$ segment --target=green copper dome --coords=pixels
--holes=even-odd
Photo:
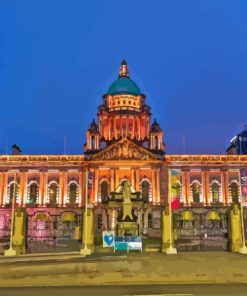
[[[121,94],[127,94],[140,95],[141,93],[140,89],[139,88],[136,83],[129,78],[128,66],[125,60],[123,60],[120,67],[119,76],[117,80],[112,83],[108,90],[108,94],[112,95]]]
[[[119,77],[117,80],[112,83],[108,90],[108,94],[112,95],[119,94],[129,94],[140,95],[141,93],[139,88],[136,83],[131,80],[130,78],[126,77]]]

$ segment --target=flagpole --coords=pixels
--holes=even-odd
[[[85,255],[89,255],[91,254],[91,250],[87,247],[87,235],[88,229],[87,231],[87,226],[88,204],[88,170],[86,170],[85,173],[85,181],[86,185],[85,190],[85,206],[83,224],[83,229],[84,245],[80,252],[80,254]]]
[[[18,255],[16,250],[14,249],[13,248],[13,241],[14,223],[14,210],[16,198],[16,175],[17,173],[15,171],[14,180],[14,189],[12,201],[12,205],[11,222],[10,240],[10,244],[9,249],[5,250],[4,255],[7,256],[13,256]]]
[[[165,253],[168,254],[177,254],[177,252],[176,248],[173,247],[172,242],[173,242],[172,235],[172,215],[171,198],[171,171],[169,167],[168,169],[168,195],[169,213],[169,219],[170,225],[169,230],[170,244],[169,248],[166,249]]]
[[[241,248],[239,249],[239,253],[243,254],[247,254],[247,248],[245,242],[245,234],[244,223],[244,219],[243,214],[244,216],[243,209],[243,205],[242,201],[243,197],[242,192],[241,181],[240,168],[239,170],[239,174],[240,190],[240,203],[241,219],[242,235],[243,244]]]

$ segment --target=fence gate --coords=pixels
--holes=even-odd
[[[79,251],[81,247],[81,214],[77,214],[76,212],[64,212],[52,214],[48,212],[42,211],[44,212],[38,212],[28,215],[27,223],[27,239],[26,243],[27,247],[27,251],[31,253],[50,252],[62,252]]]
[[[176,248],[177,246],[178,251],[228,251],[228,221],[226,212],[221,210],[209,210],[199,209],[197,210],[180,210],[175,212],[173,216],[174,237]]]

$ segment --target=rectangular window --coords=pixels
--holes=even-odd
[[[152,214],[148,214],[148,228],[152,228],[153,224],[153,215]]]

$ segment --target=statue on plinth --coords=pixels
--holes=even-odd
[[[131,189],[130,185],[128,181],[126,181],[123,186],[123,215],[122,220],[125,220],[128,215],[131,220],[133,219],[131,211],[132,211],[131,200],[130,201],[131,193]]]

